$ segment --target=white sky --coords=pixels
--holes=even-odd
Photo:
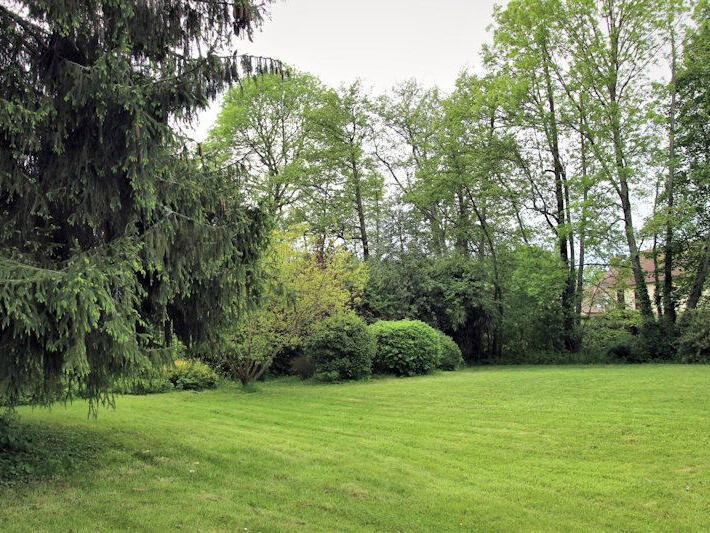
[[[399,81],[415,78],[426,85],[436,85],[445,90],[451,90],[459,73],[465,67],[478,67],[481,44],[491,39],[487,28],[491,23],[495,0],[279,0],[271,6],[271,19],[266,21],[261,31],[254,35],[253,43],[237,42],[238,51],[277,58],[300,70],[316,75],[327,84],[335,87],[359,78],[377,93],[383,92]],[[200,141],[205,137],[213,122],[219,107],[218,101],[200,116],[191,134]]]

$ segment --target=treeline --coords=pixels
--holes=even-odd
[[[268,372],[290,372],[305,352],[326,318],[354,311],[368,321],[418,318],[455,339],[468,362],[540,360],[631,360],[708,358],[708,317],[700,309],[710,267],[709,164],[710,10],[705,1],[660,0],[512,0],[494,13],[493,43],[483,51],[484,71],[462,74],[450,95],[409,82],[376,97],[358,83],[335,90],[267,58],[223,53],[260,25],[269,2],[168,0],[155,3],[126,0],[0,0],[0,404],[49,403],[78,391],[90,399],[110,402],[112,386],[147,374],[182,355],[202,357],[248,381]],[[612,262],[618,279],[630,272],[639,308],[588,320],[586,288],[602,280]],[[222,112],[206,143],[195,145],[177,132],[175,122],[188,121],[230,86]],[[649,252],[658,291],[649,295],[641,252]]]
[[[280,229],[299,227],[304,240],[291,244],[325,267],[329,253],[343,246],[367,264],[368,280],[356,308],[367,320],[421,318],[455,338],[468,362],[532,360],[542,352],[581,354],[569,360],[602,360],[607,356],[631,361],[675,358],[683,325],[705,321],[691,318],[702,299],[710,262],[710,185],[707,161],[708,60],[710,56],[709,12],[706,3],[608,0],[603,2],[513,0],[495,12],[492,44],[483,50],[484,73],[462,73],[450,95],[406,81],[382,96],[372,95],[359,83],[331,90],[306,73],[267,77],[231,91],[204,148],[211,165],[236,168],[237,183],[253,202],[266,206]],[[589,289],[612,270],[617,283],[630,278],[635,302],[621,303],[606,294],[605,309],[627,308],[616,321],[588,319],[592,305]],[[652,272],[644,270],[644,255],[653,259]],[[648,275],[659,289],[649,295]]]

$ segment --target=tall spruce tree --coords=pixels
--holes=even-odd
[[[114,379],[134,375],[164,358],[175,335],[190,346],[205,340],[253,295],[257,270],[254,265],[264,240],[266,219],[261,210],[242,201],[228,169],[216,171],[192,155],[170,126],[173,121],[191,119],[225,86],[253,73],[279,70],[279,64],[267,59],[225,54],[235,37],[249,36],[262,19],[265,2],[194,0],[0,0],[0,403],[12,405],[22,398],[38,404],[52,402],[67,390],[79,388],[93,400],[108,399],[106,392]]]

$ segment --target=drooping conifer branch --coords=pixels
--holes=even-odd
[[[256,74],[284,71],[284,67],[274,59],[226,52],[235,49],[235,38],[248,37],[261,25],[268,2],[192,0],[0,0],[0,295],[0,403],[11,405],[21,400],[44,404],[64,396],[65,390],[79,390],[92,400],[110,401],[109,387],[114,378],[135,376],[153,364],[169,345],[171,332],[194,349],[211,338],[254,297],[259,274],[255,264],[265,239],[266,215],[246,204],[234,188],[233,169],[216,169],[184,151],[184,144],[170,126],[174,120],[190,119],[224,88]]]

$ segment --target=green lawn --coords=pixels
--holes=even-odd
[[[205,393],[178,392],[151,396],[118,398],[116,410],[101,410],[98,419],[87,418],[86,403],[46,410],[20,409],[20,419],[42,435],[47,447],[56,448],[57,473],[52,479],[0,484],[0,529],[12,531],[182,530],[221,531],[342,531],[557,530],[710,531],[710,366],[612,366],[608,367],[490,367],[409,379],[387,379],[344,385],[315,385],[283,380],[260,385],[257,392],[246,393],[231,385]]]

